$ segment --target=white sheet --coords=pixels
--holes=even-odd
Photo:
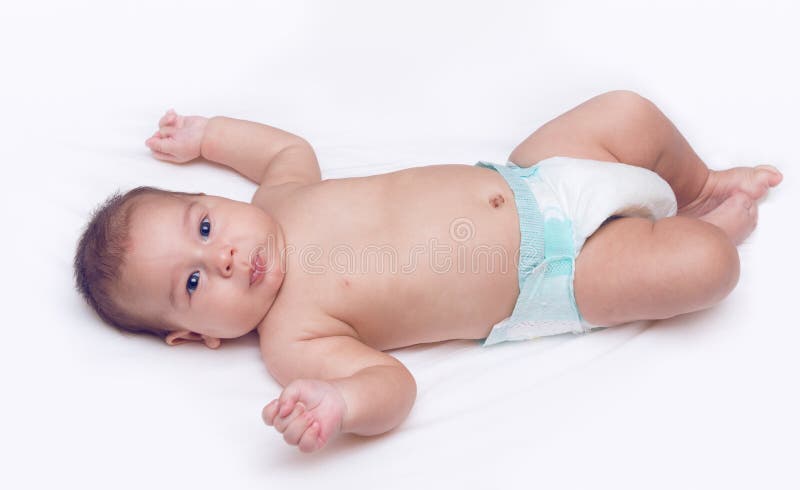
[[[724,2],[676,0],[658,5],[633,1],[499,2],[477,6],[467,2],[181,2],[169,0],[121,3],[45,1],[5,7],[0,17],[2,209],[3,386],[0,487],[7,488],[270,488],[302,487],[349,488],[505,487],[644,488],[797,488],[799,331],[796,316],[798,177],[798,8],[794,2]],[[121,335],[101,325],[72,290],[71,260],[76,238],[90,210],[113,190],[145,184],[249,199],[254,186],[234,174],[208,166],[171,167],[150,158],[144,144],[165,109],[255,119],[296,132],[315,144],[326,178],[375,173],[414,165],[504,160],[516,144],[543,123],[597,93],[616,88],[635,89],[658,104],[712,167],[769,162],[781,168],[786,181],[762,203],[759,229],[741,248],[741,283],[725,302],[712,310],[659,322],[483,349],[467,340],[394,351],[416,376],[420,395],[408,421],[386,436],[368,439],[344,436],[319,454],[303,455],[260,421],[260,408],[281,391],[263,367],[252,335],[212,352],[197,345],[171,349],[153,339]]]

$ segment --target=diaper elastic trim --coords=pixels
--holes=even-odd
[[[535,166],[526,168],[518,167],[509,161],[510,166],[496,165],[490,162],[480,161],[475,165],[494,170],[501,174],[509,185],[514,196],[519,218],[519,224],[521,237],[520,241],[518,275],[519,290],[523,289],[524,281],[530,274],[545,258],[544,221],[536,198],[523,178],[534,175],[538,170]]]
[[[490,162],[480,161],[475,165],[495,170],[502,175],[513,192],[518,211],[521,238],[518,267],[519,294],[512,315],[497,324],[483,342],[485,346],[509,340],[519,340],[571,331],[575,333],[586,332],[586,327],[575,302],[573,286],[576,254],[573,225],[561,212],[546,219],[530,183],[535,178],[540,167],[520,167],[510,162],[506,165],[498,165]],[[546,193],[541,198],[552,202],[553,190],[546,186],[538,185],[536,191]]]

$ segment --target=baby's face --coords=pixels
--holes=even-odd
[[[269,310],[283,281],[284,271],[280,257],[284,242],[282,230],[273,218],[255,205],[213,196],[171,196],[149,195],[142,197],[132,216],[130,226],[130,243],[122,269],[119,290],[125,308],[145,317],[164,321],[162,327],[173,330],[184,329],[213,338],[236,338],[254,329]]]

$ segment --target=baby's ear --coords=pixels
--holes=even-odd
[[[186,330],[178,330],[169,333],[164,340],[168,345],[173,346],[192,341],[203,341],[208,348],[216,349],[221,343],[220,339],[203,335]]]
[[[202,335],[186,330],[178,330],[169,333],[165,338],[165,341],[168,345],[173,346],[181,344],[192,341],[198,341],[202,340]]]

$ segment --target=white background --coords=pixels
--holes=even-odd
[[[796,2],[736,1],[391,2],[159,1],[128,2],[33,2],[3,7],[0,16],[0,203],[2,282],[0,485],[4,488],[413,488],[433,486],[469,488],[798,488],[798,408],[797,239],[800,78],[797,67],[800,12]],[[144,145],[164,110],[255,119],[302,135],[316,147],[325,178],[367,174],[415,165],[505,160],[513,147],[543,123],[588,98],[611,89],[632,89],[653,100],[674,122],[712,168],[771,162],[784,172],[785,182],[761,203],[759,228],[741,247],[741,283],[725,302],[710,310],[665,321],[483,349],[466,340],[393,351],[416,375],[420,395],[407,422],[385,436],[367,439],[344,436],[320,453],[304,456],[259,421],[261,407],[281,391],[260,363],[256,337],[249,336],[213,352],[196,345],[171,349],[150,338],[123,335],[100,324],[72,289],[71,262],[76,240],[92,208],[114,190],[147,184],[249,200],[255,187],[237,175],[207,165],[169,166],[152,159]]]

